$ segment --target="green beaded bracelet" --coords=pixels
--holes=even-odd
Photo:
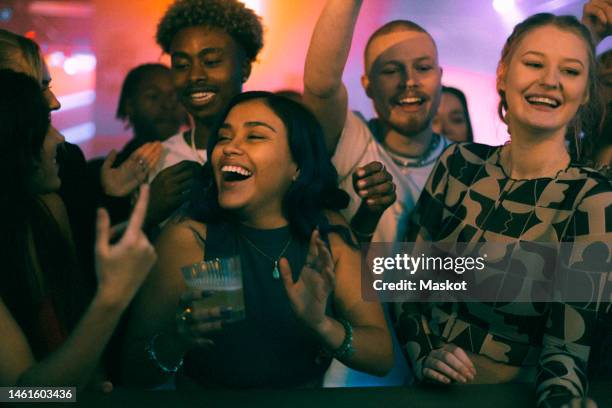
[[[354,354],[354,349],[352,344],[353,340],[353,330],[352,326],[348,320],[341,318],[336,318],[343,326],[345,330],[345,337],[341,345],[337,349],[332,351],[325,349],[325,352],[327,355],[339,360],[350,357]]]

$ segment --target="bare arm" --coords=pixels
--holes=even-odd
[[[87,310],[84,316],[62,347],[48,357],[38,362],[34,358],[32,351],[24,334],[2,301],[0,301],[0,329],[3,334],[3,339],[0,345],[0,383],[4,386],[14,385],[23,386],[57,385],[86,386],[99,362],[100,357],[116,325],[123,310],[120,306],[103,300],[101,296],[97,296]]]
[[[181,295],[186,291],[180,269],[184,266],[196,263],[204,259],[203,243],[196,238],[195,231],[205,237],[205,227],[198,223],[187,221],[178,223],[171,220],[164,229],[157,242],[158,261],[133,302],[128,329],[123,350],[122,376],[125,384],[149,387],[161,384],[167,381],[169,377],[149,356],[145,349],[146,344],[156,335],[154,346],[158,361],[166,367],[176,367],[185,353],[191,346],[178,335],[176,324],[176,314]]]
[[[342,81],[342,76],[348,57],[354,29],[362,0],[329,0],[326,5],[314,29],[306,59],[304,75],[304,102],[315,114],[323,126],[328,152],[333,154],[345,122],[348,103],[347,91]]]
[[[361,285],[361,260],[359,251],[351,247],[337,234],[330,234],[330,241],[336,264],[336,271],[335,306],[340,316],[346,319],[354,326],[354,340],[353,345],[355,352],[352,356],[341,361],[352,368],[383,376],[392,368],[394,360],[390,333],[380,304],[375,302],[367,302],[362,298]],[[343,217],[338,214],[329,214],[330,223],[348,226]],[[330,325],[336,326],[336,334],[339,325],[341,330],[333,337],[340,338],[340,343],[344,338],[344,331],[341,325],[334,321]],[[329,334],[333,335],[331,329]]]
[[[4,303],[0,299],[0,331],[3,335],[0,344],[0,385],[71,385],[82,386],[86,385],[97,366],[101,355],[120,317],[154,262],[155,256],[153,249],[140,229],[145,216],[148,191],[145,187],[142,192],[123,238],[115,245],[109,245],[110,229],[108,214],[103,211],[99,211],[98,218],[96,249],[97,272],[99,281],[97,293],[84,315],[62,346],[56,351],[41,361],[36,361],[25,335]]]
[[[358,250],[350,246],[336,233],[329,234],[331,253],[320,237],[317,229],[312,234],[307,260],[297,281],[293,282],[290,266],[285,258],[280,261],[281,275],[294,312],[301,321],[318,335],[324,347],[329,350],[338,350],[342,346],[348,332],[338,318],[328,316],[325,311],[329,296],[333,294],[338,317],[347,320],[352,328],[352,341],[353,353],[345,353],[337,358],[350,367],[380,376],[384,375],[391,369],[393,362],[393,354],[390,334],[380,304],[373,302],[365,302],[361,296],[360,259]],[[332,224],[348,227],[345,220],[339,215],[330,213],[329,217]]]

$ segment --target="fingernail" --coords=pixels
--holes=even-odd
[[[359,194],[362,196],[367,196],[368,192],[367,190],[361,190]]]
[[[367,204],[373,205],[374,203],[375,205],[375,200],[373,199],[368,199],[366,200]]]
[[[358,176],[361,177],[365,176],[365,170],[358,170],[357,173]]]
[[[366,181],[365,180],[361,180],[358,182],[358,186],[360,187],[364,187],[366,185]]]

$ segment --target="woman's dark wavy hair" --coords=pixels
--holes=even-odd
[[[467,133],[467,138],[466,142],[473,142],[473,130],[467,103],[467,99],[464,93],[459,89],[454,87],[448,86],[442,86],[442,93],[448,93],[453,95],[458,98],[462,107],[466,121]]]
[[[601,97],[599,79],[597,75],[597,66],[595,46],[593,42],[588,28],[579,22],[574,16],[568,15],[557,16],[549,13],[540,13],[531,16],[514,27],[512,34],[507,39],[502,51],[500,60],[497,69],[497,88],[500,99],[498,106],[498,115],[504,123],[508,124],[507,111],[508,107],[505,92],[501,90],[499,86],[506,74],[511,61],[517,48],[526,35],[535,29],[547,26],[553,26],[559,29],[572,32],[580,37],[584,42],[589,61],[588,74],[588,91],[589,99],[587,103],[579,108],[575,116],[568,125],[566,138],[577,145],[576,157],[581,157],[578,140],[581,134],[600,134],[603,127],[603,119],[604,105]]]
[[[279,117],[286,127],[289,147],[292,158],[300,170],[297,178],[286,192],[282,206],[284,214],[288,220],[291,231],[300,240],[308,242],[313,231],[318,225],[324,234],[327,223],[322,210],[336,211],[346,208],[349,202],[349,195],[339,188],[337,171],[332,164],[324,143],[323,130],[315,117],[309,110],[299,103],[284,97],[269,92],[257,91],[243,93],[235,97],[230,103],[225,113],[225,118],[233,107],[246,102],[256,100],[261,101]],[[231,219],[231,214],[219,207],[218,192],[211,163],[209,160],[203,167],[202,176],[203,187],[193,197],[190,214],[192,218],[205,223]],[[354,244],[346,227],[331,226],[330,230],[339,233],[347,243]],[[210,158],[218,140],[218,132],[213,132],[209,139],[207,149]]]
[[[49,108],[38,82],[30,76],[0,68],[0,182],[3,190],[0,196],[0,254],[3,265],[0,269],[0,296],[25,334],[37,358],[43,357],[47,351],[38,316],[40,303],[44,297],[49,296],[65,330],[71,330],[84,306],[84,300],[80,296],[83,290],[78,272],[76,256],[71,245],[63,236],[58,225],[48,208],[38,197],[32,186],[32,181],[39,163],[44,140],[50,125]],[[37,269],[41,270],[43,277],[42,282],[38,275]],[[36,255],[32,257],[32,248]]]

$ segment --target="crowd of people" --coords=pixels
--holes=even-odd
[[[607,282],[612,271],[612,218],[610,51],[597,57],[595,45],[612,33],[612,1],[592,0],[585,2],[582,19],[540,12],[517,24],[503,47],[496,74],[499,116],[508,129],[510,141],[500,147],[475,143],[466,95],[459,89],[444,85],[435,39],[416,22],[394,19],[371,34],[364,51],[363,87],[377,114],[370,120],[349,109],[351,91],[341,82],[363,0],[328,0],[315,26],[305,61],[303,92],[241,91],[263,46],[262,19],[238,0],[175,0],[158,24],[156,40],[172,65],[142,64],[126,74],[116,114],[135,135],[121,151],[90,162],[52,126],[49,112],[62,108],[50,87],[51,77],[36,42],[0,29],[0,153],[5,192],[0,199],[3,226],[0,238],[4,263],[0,293],[0,386],[68,385],[109,392],[115,387],[176,388],[320,387],[334,359],[352,370],[382,377],[404,360],[410,368],[402,382],[413,387],[423,382],[491,384],[518,382],[534,384],[538,407],[596,405],[587,397],[588,379],[612,379],[612,317],[609,300],[596,293],[586,302],[400,302],[385,304],[363,300],[360,244],[372,242],[465,244],[498,243],[507,247],[490,272],[510,277],[519,268],[529,279],[547,274],[547,266],[518,250],[524,242],[565,244],[567,267],[581,273],[592,245],[607,254],[607,266],[596,271],[599,282]],[[230,309],[198,302],[211,294],[188,291],[181,269],[186,266],[238,256],[242,266],[246,318],[234,320]]]

